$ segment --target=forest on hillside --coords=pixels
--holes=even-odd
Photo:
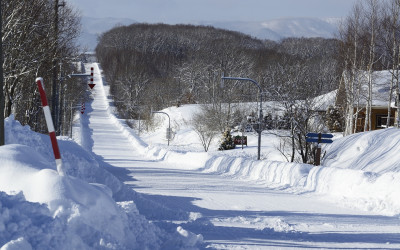
[[[98,59],[111,86],[111,91],[122,116],[126,118],[137,118],[139,110],[161,109],[174,105],[191,103],[210,104],[246,101],[257,101],[258,89],[250,84],[234,83],[227,83],[221,86],[221,76],[247,77],[257,81],[265,93],[266,100],[275,100],[281,98],[298,100],[326,93],[337,88],[338,82],[337,41],[333,39],[311,38],[292,38],[277,42],[259,40],[240,33],[204,26],[155,24],[135,24],[128,26],[117,27],[101,35],[96,51]]]

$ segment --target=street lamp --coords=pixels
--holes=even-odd
[[[169,123],[167,132],[166,136],[168,141],[168,145],[169,147],[169,143],[171,138],[171,134],[170,121],[170,117],[166,112],[158,111],[151,111],[151,113],[159,113],[164,114],[168,116]]]
[[[257,160],[260,160],[261,139],[262,125],[262,90],[260,86],[255,80],[248,78],[230,77],[224,77],[223,75],[222,80],[232,80],[245,81],[249,81],[256,85],[258,87],[259,91],[260,106],[259,109],[259,126],[257,130],[258,134],[258,155]]]

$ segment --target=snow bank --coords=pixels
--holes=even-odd
[[[63,166],[66,172],[69,176],[73,176],[88,182],[92,182],[104,184],[111,189],[114,195],[123,192],[124,187],[118,179],[99,166],[99,162],[87,151],[82,148],[73,141],[65,137],[59,137],[58,142],[63,162]],[[55,162],[50,140],[49,136],[33,132],[30,130],[29,126],[23,126],[11,116],[5,119],[5,125],[6,145],[17,144],[28,146],[24,153],[15,150],[15,154],[19,154],[18,157],[11,158],[12,162],[26,160],[24,163],[35,168],[39,167],[41,169],[46,168],[51,169],[55,169]],[[3,160],[7,161],[8,157]]]
[[[0,162],[4,163],[0,169],[0,190],[10,194],[21,192],[23,193],[27,201],[36,202],[47,205],[48,211],[48,215],[52,218],[57,218],[70,230],[76,232],[73,238],[80,238],[84,243],[90,247],[97,247],[102,242],[113,245],[118,247],[136,244],[135,237],[130,237],[126,234],[130,231],[125,229],[123,213],[120,213],[120,209],[110,196],[111,192],[105,186],[98,184],[92,185],[73,177],[63,176],[59,176],[55,170],[46,168],[40,169],[40,162],[43,162],[43,158],[27,146],[11,144],[0,148]],[[68,249],[75,248],[75,245],[63,244],[62,249]],[[80,237],[77,236],[80,231]]]
[[[400,203],[398,199],[400,195],[400,164],[398,160],[398,156],[400,148],[400,130],[393,128],[355,134],[335,140],[332,144],[326,147],[326,154],[323,160],[323,168],[319,167],[312,170],[308,176],[306,188],[307,190],[330,194],[340,198],[340,201],[345,203],[349,206],[370,210],[389,215],[400,214]]]
[[[60,227],[54,233],[54,238],[64,237],[65,241],[53,243],[55,246],[49,249],[73,249],[82,248],[86,249],[103,247],[110,248],[123,249],[127,247],[139,248],[137,237],[147,246],[159,247],[158,243],[162,235],[161,230],[147,221],[144,217],[139,215],[138,210],[134,211],[136,224],[129,224],[128,215],[112,198],[112,191],[107,186],[100,184],[90,184],[75,177],[61,176],[53,169],[49,168],[52,164],[36,150],[30,147],[18,144],[11,144],[0,147],[0,161],[3,165],[0,169],[0,190],[9,194],[23,193],[27,201],[46,205],[46,214],[48,219]],[[10,240],[17,240],[16,236],[23,236],[34,249],[41,248],[35,241],[42,237],[50,237],[48,231],[31,236],[24,236],[29,233],[18,227],[19,223],[15,223],[7,228],[9,235],[4,235],[0,240],[3,244]],[[148,232],[148,234],[133,234],[138,230],[142,232]],[[129,228],[141,225],[133,231]],[[18,231],[18,234],[11,234],[10,232]],[[133,203],[131,211],[136,209]],[[17,242],[10,245],[21,244]],[[18,228],[13,230],[13,225]],[[47,225],[39,225],[43,227]]]
[[[306,179],[307,175],[312,167],[312,165],[272,161],[254,161],[250,159],[225,156],[216,156],[207,161],[204,171],[207,172],[212,172],[223,173],[246,178],[252,180],[261,180],[276,184],[283,186],[302,186]]]
[[[85,245],[77,235],[73,235],[69,232],[65,231],[65,220],[58,218],[53,218],[50,213],[46,205],[26,201],[22,193],[14,195],[8,195],[4,192],[0,192],[0,242],[1,250],[22,249],[22,250],[35,249],[55,249],[60,246],[60,249],[73,249],[84,248]]]
[[[326,153],[322,166],[315,167],[311,165],[263,160],[259,161],[254,161],[249,158],[232,156],[228,155],[210,157],[205,166],[204,171],[225,174],[249,180],[264,181],[271,183],[280,188],[293,187],[296,192],[314,192],[329,195],[330,200],[354,208],[376,212],[387,215],[395,215],[400,214],[400,167],[398,156],[400,150],[400,130],[391,128],[377,131],[356,134],[335,140],[332,144],[326,147]]]
[[[324,167],[315,167],[310,172],[307,178],[305,189],[310,191],[328,194],[338,198],[338,202],[344,203],[347,206],[365,210],[378,212],[387,215],[395,215],[400,214],[400,201],[398,198],[400,194],[400,173],[396,172],[387,172],[381,175],[373,172],[366,172],[361,170],[343,169]]]
[[[326,155],[323,160],[323,165],[329,167],[352,169],[357,169],[365,171],[377,173],[394,172],[400,172],[400,163],[398,159],[400,146],[400,130],[393,128],[379,130],[355,134],[335,140],[332,144],[326,147]]]
[[[205,152],[185,152],[167,151],[164,157],[164,161],[165,161],[169,163],[177,164],[178,166],[182,166],[183,169],[198,169],[203,168],[210,156]]]
[[[200,238],[194,242],[192,237],[187,237],[177,233],[166,232],[148,221],[144,216],[140,214],[132,198],[137,198],[141,202],[145,202],[141,206],[153,206],[156,210],[161,206],[153,203],[148,204],[138,195],[101,167],[98,161],[88,152],[72,141],[66,138],[58,138],[63,162],[68,176],[59,176],[56,171],[50,140],[48,136],[32,132],[28,126],[22,126],[10,116],[5,122],[6,134],[6,145],[0,148],[0,242],[1,250],[10,249],[159,249],[170,241],[178,245],[194,247],[202,243]],[[113,197],[117,197],[121,202],[116,203]]]

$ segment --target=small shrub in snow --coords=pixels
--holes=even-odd
[[[223,134],[219,148],[219,150],[227,150],[234,149],[236,145],[235,146],[234,141],[231,134],[229,130],[226,130]]]
[[[327,111],[326,112],[326,125],[330,131],[335,132],[342,132],[343,130],[343,124],[344,122],[343,115],[340,108],[338,107],[329,107]]]

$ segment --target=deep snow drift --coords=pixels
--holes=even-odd
[[[58,138],[63,161],[68,176],[59,176],[55,168],[54,158],[48,136],[33,132],[26,126],[22,126],[10,116],[5,122],[6,130],[6,145],[0,148],[0,244],[2,250],[7,249],[157,249],[170,246],[188,247],[201,243],[201,236],[194,235],[180,227],[176,228],[176,233],[172,234],[163,231],[143,217],[137,209],[134,200],[145,202],[142,198],[101,167],[101,162],[77,144],[67,138]],[[143,204],[148,206],[157,207],[157,204]]]

